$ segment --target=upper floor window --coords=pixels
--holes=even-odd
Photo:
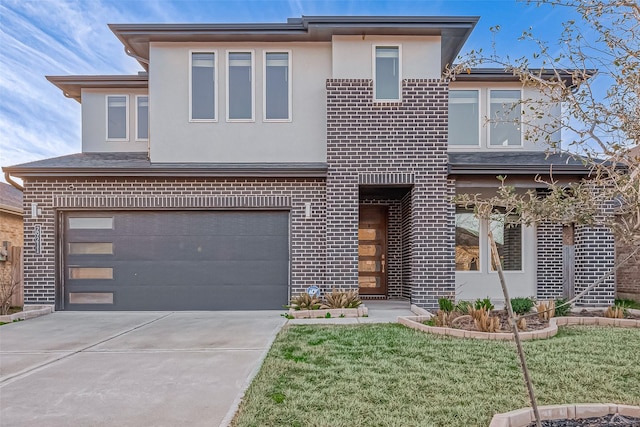
[[[401,50],[400,46],[374,46],[374,94],[375,100],[385,101],[386,100],[396,101],[400,100],[401,86]]]
[[[190,96],[190,120],[195,121],[216,121],[216,83],[217,79],[216,68],[216,56],[215,52],[191,52]]]
[[[232,121],[254,121],[254,60],[252,51],[246,51],[242,52],[234,51],[228,51],[227,56],[227,120]]]
[[[148,95],[138,95],[135,97],[136,101],[136,140],[148,140],[149,134],[149,110]]]
[[[286,121],[291,120],[291,77],[290,52],[265,52],[264,61],[264,90],[263,97],[264,121]]]
[[[450,145],[471,146],[479,146],[480,142],[480,123],[479,100],[479,90],[449,90],[449,103],[448,140]]]
[[[106,136],[109,141],[128,141],[128,95],[108,95],[106,98],[107,120],[107,124],[106,128],[107,134]]]
[[[522,146],[520,125],[521,115],[521,109],[520,102],[521,94],[520,90],[489,90],[490,105],[489,118],[491,122],[489,128],[489,146]]]

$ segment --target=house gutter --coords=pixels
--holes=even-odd
[[[5,172],[4,175],[6,181],[15,188],[21,191],[24,191],[24,187],[13,180],[9,172]]]

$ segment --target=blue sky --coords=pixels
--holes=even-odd
[[[499,53],[520,56],[532,47],[517,41],[519,35],[530,27],[542,39],[554,42],[562,30],[561,23],[574,17],[566,8],[538,7],[513,0],[468,1],[446,0],[442,1],[430,0],[324,0],[275,0],[124,0],[120,1],[92,0],[63,1],[59,0],[0,0],[0,167],[78,152],[81,148],[80,104],[64,97],[60,91],[45,79],[45,75],[104,74],[134,74],[143,69],[136,61],[124,54],[122,45],[108,28],[107,23],[222,22],[284,22],[289,17],[312,15],[475,15],[482,17],[462,52],[480,48],[490,49],[492,37],[489,28],[498,24],[502,29],[496,38]]]

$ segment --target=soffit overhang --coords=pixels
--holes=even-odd
[[[109,27],[123,44],[126,51],[135,56],[144,68],[148,70],[149,46],[151,42],[331,42],[333,35],[356,35],[360,36],[375,35],[414,36],[442,36],[441,61],[443,69],[454,61],[479,19],[477,16],[304,16],[290,19],[286,23],[186,24],[110,24]]]
[[[93,89],[116,89],[120,90],[133,89],[148,89],[148,77],[147,73],[142,73],[137,75],[84,75],[62,76],[46,76],[46,79],[60,89],[61,89],[65,97],[71,98],[81,103],[81,91],[86,88]]]

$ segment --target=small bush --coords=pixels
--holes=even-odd
[[[481,299],[477,299],[475,302],[475,309],[478,310],[483,309],[483,308],[488,312],[494,309],[494,305],[492,304],[490,299],[487,297],[488,298]]]
[[[454,309],[454,304],[450,299],[444,298],[440,298],[438,301],[440,310],[446,313],[451,313]]]
[[[291,304],[286,308],[291,308],[295,310],[315,310],[319,309],[321,305],[321,301],[318,297],[314,296],[313,297],[308,294],[303,292],[297,296],[292,299]]]
[[[461,313],[462,314],[466,315],[470,314],[470,309],[472,309],[473,308],[471,302],[467,301],[459,301],[455,307],[455,311],[457,311]]]
[[[516,298],[511,298],[511,305],[513,310],[516,314],[521,316],[525,314],[529,313],[534,306],[534,302],[531,298],[525,297],[520,297]]]
[[[334,288],[331,293],[325,293],[325,301],[320,308],[325,309],[354,308],[359,307],[362,303],[359,297],[357,290],[349,290],[347,291],[337,290]]]
[[[568,300],[564,298],[560,298],[555,300],[555,316],[560,317],[567,316],[569,313],[572,305],[568,304],[564,305]]]

